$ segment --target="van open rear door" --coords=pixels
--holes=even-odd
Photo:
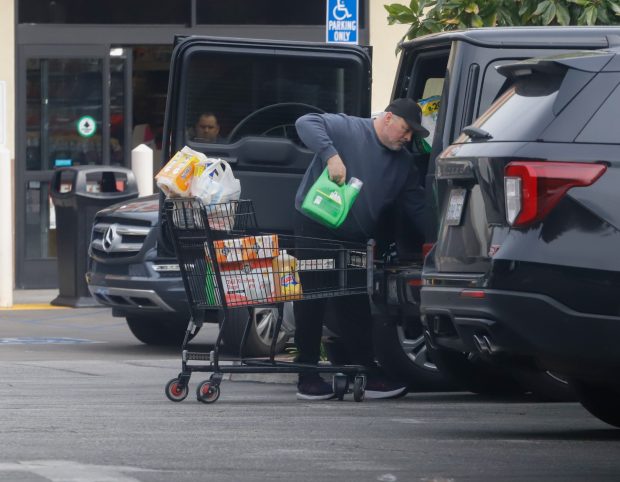
[[[295,191],[313,155],[301,142],[294,127],[296,119],[309,112],[338,112],[365,117],[370,115],[371,62],[368,49],[350,45],[202,37],[188,37],[180,39],[173,53],[163,136],[163,163],[185,145],[212,157],[223,158],[229,162],[242,187],[242,197],[253,201],[261,230],[287,231],[292,229]]]

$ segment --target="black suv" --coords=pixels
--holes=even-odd
[[[499,66],[496,70],[506,77],[507,89],[477,121],[464,129],[462,135],[439,155],[436,166],[437,190],[442,214],[438,240],[424,263],[421,308],[427,339],[437,365],[463,380],[472,366],[462,361],[474,354],[486,360],[555,372],[570,378],[583,405],[596,416],[613,425],[620,426],[620,351],[616,345],[620,339],[620,216],[618,187],[620,183],[620,139],[617,121],[620,102],[620,49],[613,48],[530,60]],[[474,369],[469,374],[471,383],[475,383]]]

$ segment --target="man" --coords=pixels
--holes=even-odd
[[[305,175],[296,194],[295,234],[301,239],[311,237],[363,242],[376,236],[380,217],[386,207],[396,202],[405,207],[406,222],[412,224],[418,232],[423,233],[423,192],[411,154],[404,146],[411,142],[413,134],[425,137],[430,134],[421,124],[421,112],[417,103],[408,97],[394,101],[374,119],[353,117],[342,114],[308,114],[298,119],[296,125],[299,136],[306,146],[316,154]],[[388,379],[375,364],[372,343],[372,322],[368,297],[364,295],[308,300],[294,303],[296,326],[295,340],[299,351],[297,362],[316,364],[319,359],[323,320],[327,303],[331,303],[338,316],[339,326],[351,363],[370,367],[366,387],[366,398],[389,398],[402,395],[407,387]],[[326,167],[332,181],[342,184],[352,177],[360,179],[364,184],[344,223],[336,230],[329,229],[301,214],[301,205],[309,189]],[[299,374],[297,398],[307,400],[323,400],[334,397],[332,386],[317,374]],[[302,271],[302,287],[307,285]]]
[[[217,118],[212,112],[207,112],[200,115],[194,127],[194,140],[211,143],[215,143],[220,142],[219,134],[220,128]]]

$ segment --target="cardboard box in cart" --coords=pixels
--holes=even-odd
[[[216,254],[216,259],[218,263],[225,263],[249,260],[264,259],[271,259],[279,255],[277,235],[263,235],[261,236],[249,236],[237,238],[213,241]]]
[[[251,304],[272,302],[275,292],[274,276],[272,259],[278,255],[278,240],[277,235],[267,235],[263,236],[251,236],[213,241],[226,301],[229,306],[242,306]],[[216,298],[213,291],[217,285],[213,274],[208,273],[206,287],[208,300]],[[208,250],[204,250],[208,259]]]
[[[241,306],[258,303],[268,303],[273,302],[273,298],[275,291],[274,284],[272,263],[271,259],[261,259],[257,260],[229,263],[220,264],[220,274],[227,304],[230,306]]]

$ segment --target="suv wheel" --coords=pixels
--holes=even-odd
[[[415,390],[434,390],[446,388],[448,384],[430,356],[425,344],[422,325],[418,317],[405,317],[375,316],[373,330],[374,351],[378,362],[390,375],[406,382]]]
[[[228,310],[228,317],[225,328],[223,330],[222,337],[227,349],[234,352],[238,352],[247,321],[250,319],[250,327],[243,352],[244,355],[259,356],[264,356],[269,354],[278,316],[278,312],[277,308],[271,307],[257,307],[253,308],[237,308]],[[289,335],[286,330],[281,329],[278,335],[276,345],[276,353],[282,351],[288,341]]]
[[[140,341],[146,344],[152,345],[169,346],[181,346],[187,329],[188,320],[183,318],[171,318],[152,315],[127,315],[126,321],[132,334]],[[197,333],[199,329],[198,327],[190,338],[191,340]]]
[[[603,421],[616,427],[620,427],[620,388],[616,386],[612,386],[600,384],[579,380],[571,380],[571,384],[574,388],[578,399],[583,406],[593,415]]]

